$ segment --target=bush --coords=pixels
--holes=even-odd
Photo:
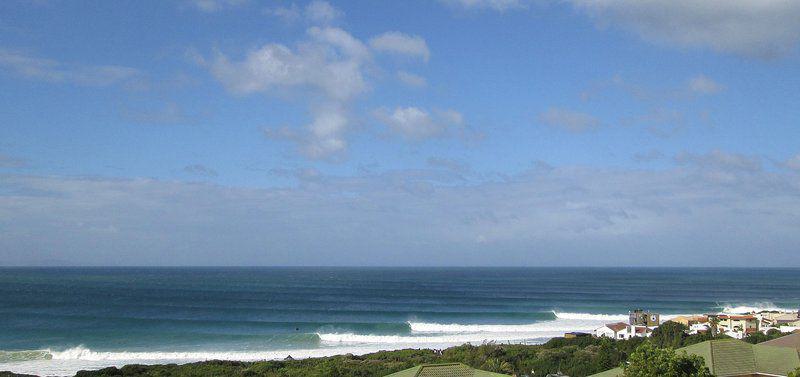
[[[629,377],[708,377],[712,376],[702,357],[695,355],[688,355],[684,352],[680,353],[676,353],[672,348],[659,348],[652,343],[646,342],[639,347],[630,357],[627,364],[624,368],[624,376]]]

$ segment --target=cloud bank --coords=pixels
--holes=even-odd
[[[611,265],[752,266],[757,259],[759,265],[795,266],[800,224],[800,174],[792,170],[766,169],[757,157],[716,152],[678,156],[679,166],[661,171],[538,166],[512,176],[487,180],[463,180],[470,170],[447,159],[431,159],[430,168],[391,171],[353,176],[334,176],[317,173],[291,174],[298,180],[296,186],[259,189],[141,179],[115,179],[5,175],[0,179],[0,260],[4,264],[48,263],[93,264],[226,264],[257,265],[262,264],[473,265]]]

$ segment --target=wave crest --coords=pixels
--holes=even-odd
[[[780,307],[771,302],[760,302],[756,303],[732,304],[723,304],[719,306],[722,310],[721,313],[741,314],[745,314],[754,312],[769,311],[792,312],[797,312],[798,308],[786,308]]]
[[[558,312],[553,311],[554,315],[559,319],[572,320],[581,320],[604,321],[628,321],[628,314],[602,314],[580,313]]]

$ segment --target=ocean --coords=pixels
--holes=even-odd
[[[590,331],[606,322],[626,321],[629,309],[641,308],[669,315],[776,308],[796,310],[800,307],[800,269],[636,268],[330,268],[324,267],[178,268],[75,268],[0,268],[0,370],[47,375],[73,375],[77,370],[135,363],[180,363],[211,359],[259,360],[291,357],[295,358],[407,348],[442,348],[469,342],[540,343],[569,331]]]

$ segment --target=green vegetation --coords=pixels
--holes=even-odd
[[[761,332],[756,332],[749,335],[743,340],[752,344],[756,344],[778,338],[787,335],[782,333],[776,329],[771,329],[765,334]]]
[[[677,322],[667,321],[654,330],[650,337],[650,341],[659,348],[671,348],[675,349],[703,342],[708,340],[730,338],[725,335],[714,336],[710,333],[704,334],[689,335],[685,332],[688,331],[688,327]]]
[[[703,358],[696,355],[688,355],[684,352],[679,353],[670,348],[660,348],[650,342],[645,342],[632,354],[624,368],[624,377],[708,377],[713,375],[706,366]]]
[[[461,362],[475,368],[498,373],[543,377],[550,373],[562,372],[573,377],[587,376],[622,365],[645,340],[641,338],[626,340],[615,340],[604,338],[581,337],[572,339],[556,338],[542,345],[507,345],[493,344],[456,346],[441,351],[427,350],[407,350],[379,352],[362,356],[346,355],[298,360],[246,362],[212,361],[180,365],[155,365],[151,366],[131,365],[120,368],[111,367],[96,371],[80,371],[76,377],[127,377],[142,376],[165,377],[233,376],[250,377],[293,377],[308,376],[343,377],[347,376],[362,377],[383,376],[421,364],[434,363]]]
[[[788,377],[800,377],[800,368],[798,368],[793,371],[794,372],[789,373]]]
[[[621,366],[630,361],[625,373],[629,376],[653,376],[657,375],[686,376],[690,375],[705,376],[702,364],[698,365],[696,358],[674,353],[673,349],[713,339],[710,334],[690,335],[683,333],[685,326],[667,321],[647,340],[638,337],[628,340],[616,340],[605,338],[582,337],[573,339],[555,338],[542,345],[503,345],[499,344],[463,345],[442,350],[411,350],[385,351],[359,356],[350,355],[294,360],[250,362],[224,361],[210,361],[179,365],[130,365],[120,368],[111,367],[95,371],[81,371],[75,377],[145,377],[190,377],[213,376],[255,377],[380,377],[421,364],[459,362],[481,370],[520,376],[543,377],[550,373],[562,372],[573,377],[587,376]],[[674,374],[662,374],[664,370]],[[0,377],[12,376],[1,373]],[[699,374],[690,374],[697,369]]]

